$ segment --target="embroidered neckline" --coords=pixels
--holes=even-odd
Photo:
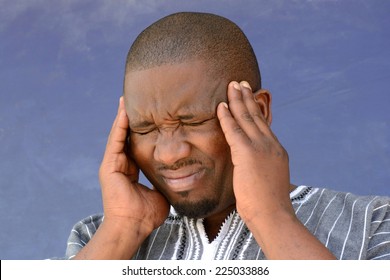
[[[230,226],[227,225],[227,223],[232,221],[235,215],[239,215],[238,214],[235,208],[225,219],[221,225],[217,234],[213,241],[211,243],[216,242],[214,243],[219,243],[224,237],[228,231],[228,230]],[[205,225],[202,222],[203,226]],[[208,240],[208,237],[207,238]]]
[[[204,219],[194,219],[178,215],[172,206],[170,213],[166,221],[170,224],[180,224],[180,235],[175,247],[174,259],[182,259],[186,258],[195,259],[226,259],[224,258],[241,259],[243,256],[243,248],[249,246],[253,239],[252,235],[240,217],[236,209],[235,209],[228,214],[222,223],[215,238],[210,242],[209,238],[206,233],[204,225]],[[306,202],[318,189],[306,186],[297,186],[290,194],[290,199],[293,204],[300,204]],[[236,246],[226,245],[233,238]]]
[[[308,195],[312,192],[313,188],[312,187],[304,186],[298,186],[297,188],[290,193],[290,198],[292,203],[301,202],[301,201],[306,199]]]
[[[238,215],[237,211],[234,209],[231,213],[227,215],[225,219],[221,225],[215,238],[210,242],[209,238],[206,233],[204,225],[204,218],[200,219],[188,219],[186,216],[185,219],[184,219],[188,225],[191,221],[192,222],[197,226],[200,233],[202,233],[202,237],[207,241],[207,244],[218,243],[224,238],[224,236],[228,230],[230,225],[226,225],[233,220],[233,218],[236,214]]]

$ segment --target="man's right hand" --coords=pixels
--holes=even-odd
[[[160,192],[148,188],[138,182],[139,176],[139,169],[135,163],[126,152],[130,147],[126,147],[129,125],[129,121],[125,110],[123,97],[120,97],[118,112],[110,133],[107,144],[106,149],[99,173],[99,177],[102,189],[103,203],[105,220],[118,219],[122,222],[138,223],[143,226],[142,231],[148,235],[156,228],[162,224],[168,215],[169,205],[165,198]]]
[[[167,217],[169,212],[169,204],[165,198],[160,192],[148,188],[138,182],[139,173],[139,169],[135,163],[125,151],[130,147],[126,147],[129,127],[129,121],[125,109],[123,97],[121,96],[117,115],[112,127],[108,140],[103,160],[99,172],[99,178],[101,183],[104,214],[104,220],[93,237],[75,258],[88,259],[127,259],[131,258],[143,241],[152,231],[163,223]]]

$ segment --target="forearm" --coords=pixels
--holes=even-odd
[[[284,212],[271,215],[267,217],[256,217],[251,220],[248,225],[256,240],[262,249],[265,255],[269,259],[299,259],[304,260],[335,259],[332,253],[299,221],[293,213],[288,213]]]
[[[143,230],[141,225],[136,222],[131,224],[119,221],[105,221],[100,226],[93,237],[87,244],[74,258],[75,259],[94,260],[101,260],[106,259],[119,260],[121,259],[126,260],[131,259],[147,236],[149,234],[144,230]]]

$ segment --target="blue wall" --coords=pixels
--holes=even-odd
[[[390,1],[291,1],[285,0],[269,1],[59,1],[3,1],[0,11],[0,158],[0,259],[38,259],[63,256],[68,235],[73,224],[85,216],[102,211],[97,173],[122,87],[124,60],[130,44],[141,30],[159,18],[173,12],[186,10],[212,12],[228,17],[237,23],[249,37],[259,59],[263,77],[263,85],[273,93],[273,130],[290,154],[292,183],[326,187],[361,194],[390,195],[388,184],[390,180],[390,114],[388,108],[390,104]]]

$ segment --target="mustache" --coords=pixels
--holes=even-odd
[[[160,171],[169,170],[176,170],[186,166],[190,166],[196,164],[198,164],[203,165],[202,161],[195,159],[191,159],[183,159],[171,165],[165,165],[161,164],[156,168]]]

